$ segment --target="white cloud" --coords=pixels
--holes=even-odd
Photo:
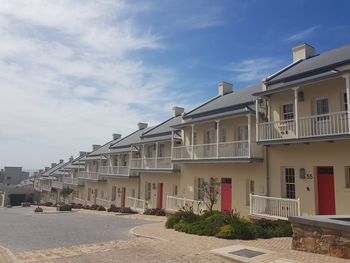
[[[227,71],[233,72],[234,76],[233,77],[234,80],[240,82],[246,82],[259,81],[263,78],[268,76],[275,72],[276,70],[280,69],[283,62],[279,59],[263,57],[261,58],[256,58],[248,59],[241,61],[228,63],[230,64],[223,69]]]
[[[136,123],[140,121],[155,123],[165,116],[170,108],[179,97],[176,93],[170,93],[166,88],[176,75],[172,70],[145,64],[141,59],[135,59],[134,51],[163,49],[159,36],[152,34],[150,30],[144,31],[131,17],[136,13],[148,10],[145,4],[135,5],[125,1],[70,1],[18,0],[16,1],[0,1],[0,99],[0,167],[6,165],[22,165],[27,168],[41,168],[45,165],[76,153],[80,150],[88,150],[93,143],[104,143],[110,139],[112,133],[121,133],[125,135],[136,128]]]
[[[288,37],[287,40],[288,41],[292,42],[293,41],[298,41],[303,40],[310,36],[318,27],[319,26],[313,26],[301,31],[294,34]]]

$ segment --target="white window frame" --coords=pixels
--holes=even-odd
[[[248,124],[242,124],[237,127],[237,140],[240,141],[247,141],[249,139],[248,136],[249,135],[248,132]],[[243,137],[245,138],[241,138],[242,136],[242,131],[244,128],[244,135]]]
[[[226,142],[227,140],[227,131],[226,127],[222,126],[224,127],[220,127],[220,135],[219,142]]]
[[[347,97],[347,93],[345,92],[343,93],[342,94],[342,99],[343,111],[347,111],[348,107]]]
[[[350,166],[347,166],[345,172],[345,188],[350,189]]]
[[[159,149],[158,150],[158,157],[163,158],[161,157],[165,157],[165,144],[162,143],[158,145]]]
[[[146,201],[150,201],[151,199],[152,183],[148,182],[146,182],[145,185],[145,199]]]
[[[287,102],[289,103],[282,104],[281,107],[281,114],[282,120],[291,120],[295,119],[295,105],[291,102]],[[292,108],[292,110],[290,111],[285,111],[285,110],[287,106],[291,106]]]
[[[283,182],[284,196],[285,198],[294,199],[296,198],[296,169],[293,167],[283,167]]]

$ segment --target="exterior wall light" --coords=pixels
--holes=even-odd
[[[306,172],[305,168],[300,168],[299,171],[299,175],[300,179],[306,179]]]

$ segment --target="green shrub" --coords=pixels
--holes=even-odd
[[[180,222],[180,220],[183,220],[188,223],[193,223],[199,220],[200,218],[200,216],[195,214],[191,211],[179,211],[174,214],[169,216],[166,222],[166,227],[169,228],[174,228],[174,225]]]
[[[120,209],[120,207],[116,207],[113,203],[110,207],[110,208],[107,209],[108,212],[120,212],[121,207]]]
[[[134,214],[138,212],[134,211],[129,207],[123,207],[125,208],[121,208],[120,211],[121,213]]]
[[[174,229],[177,231],[182,232],[186,232],[188,225],[188,223],[184,220],[180,220],[179,222],[174,225]]]
[[[232,229],[232,233],[231,237],[232,239],[251,240],[256,238],[255,232],[256,234],[255,228],[251,223],[241,221],[243,222],[241,222],[234,224],[231,225]]]
[[[35,208],[34,212],[37,213],[43,212],[43,209],[40,207],[36,207],[38,208]]]
[[[102,206],[98,206],[96,210],[99,211],[106,211],[106,208]]]
[[[232,233],[233,231],[231,225],[225,225],[221,227],[219,231],[216,235],[216,237],[226,239],[231,239],[232,237]]]
[[[64,205],[60,205],[56,207],[56,210],[59,211],[70,211],[72,210],[72,206],[67,204],[62,204]]]
[[[49,207],[53,205],[53,203],[51,202],[46,202],[45,201],[44,206],[48,206]]]
[[[150,209],[146,209],[143,214],[146,215],[152,215],[161,216],[165,216],[166,214],[164,209],[157,208],[154,208]]]

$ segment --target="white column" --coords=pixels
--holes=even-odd
[[[220,132],[220,122],[218,119],[216,122],[217,133],[216,131],[216,146],[217,156],[217,160],[219,157],[219,148]]]
[[[294,115],[295,123],[295,134],[297,139],[299,136],[299,126],[298,109],[298,91],[299,87],[295,87],[297,88],[293,88],[294,92],[294,107],[295,115],[294,113],[295,117]]]
[[[142,154],[140,162],[141,160],[141,167],[144,168],[144,160],[146,156],[145,155],[145,146],[146,145],[142,144]]]
[[[251,114],[249,114],[247,115],[248,123],[248,155],[250,159],[251,156]]]
[[[255,105],[256,119],[256,142],[260,141],[259,140],[259,99],[258,97],[255,101]]]
[[[174,140],[174,130],[172,130],[171,135],[171,160],[173,159],[173,154]],[[171,162],[171,166],[173,170],[173,163]]]
[[[347,74],[343,76],[345,78],[346,84],[346,89],[347,105],[348,125],[348,133],[350,133],[350,73]]]
[[[191,138],[192,152],[192,159],[194,159],[194,125],[191,125]]]
[[[157,168],[158,164],[158,142],[156,142],[156,153],[155,164],[155,168]]]

